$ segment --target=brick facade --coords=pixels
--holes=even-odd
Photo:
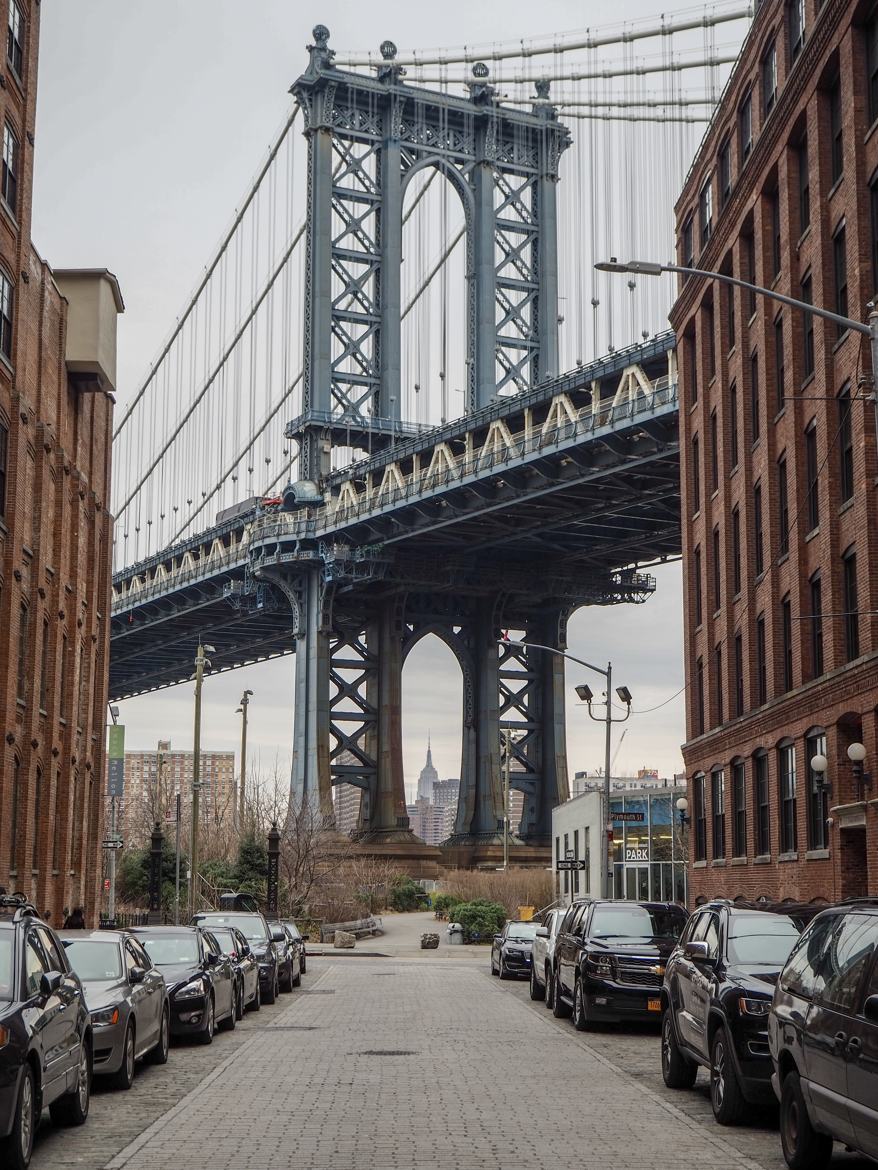
[[[867,400],[871,367],[868,338],[747,291],[695,277],[682,281],[671,317],[678,339],[688,731],[684,751],[693,817],[691,895],[835,898],[878,890],[878,529],[876,525],[876,408]],[[864,322],[878,282],[878,23],[873,5],[841,0],[764,0],[677,204],[677,263],[723,272]],[[855,740],[863,743],[877,783],[861,792],[845,750]],[[820,750],[827,756],[829,790],[823,797],[808,762]],[[702,775],[704,797],[701,842],[697,829]],[[847,407],[838,399],[847,392],[856,400]]]
[[[0,30],[8,50],[0,69],[0,130],[13,132],[17,146],[15,191],[4,178],[0,210],[0,270],[12,287],[11,339],[0,357],[0,707],[0,885],[25,892],[58,924],[64,907],[83,904],[89,922],[95,919],[99,879],[107,688],[111,535],[109,490],[112,390],[69,374],[65,363],[68,305],[52,272],[31,245],[32,173],[40,7],[31,0],[0,0]],[[21,59],[6,34],[10,21],[17,27]]]

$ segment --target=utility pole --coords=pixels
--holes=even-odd
[[[181,854],[181,794],[179,789],[176,794],[176,821],[175,844],[175,925],[179,925],[180,911],[180,876]]]
[[[196,889],[198,870],[198,848],[200,772],[201,702],[204,668],[210,665],[205,652],[214,652],[214,647],[202,645],[199,638],[195,662],[195,697],[192,796],[192,808],[190,842],[188,907],[190,920],[196,911]]]
[[[253,690],[245,689],[237,712],[242,714],[242,727],[239,786],[238,797],[238,833],[243,836],[245,831],[245,805],[246,781],[247,735],[249,698],[253,695]]]

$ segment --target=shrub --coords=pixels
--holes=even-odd
[[[515,867],[505,871],[474,871],[458,870],[451,873],[443,881],[443,888],[459,902],[486,901],[502,904],[506,908],[507,918],[514,919],[519,915],[519,906],[532,906],[538,911],[552,904],[556,896],[553,889],[553,876],[551,872],[535,868]]]
[[[421,909],[424,903],[424,892],[420,886],[408,876],[401,876],[393,881],[389,895],[389,902],[392,909],[399,912],[407,912]]]
[[[480,899],[472,902],[459,904],[454,907],[453,917],[463,928],[465,942],[490,942],[495,934],[501,931],[507,919],[506,908],[498,903]]]
[[[447,913],[450,916],[452,908],[458,906],[462,900],[459,895],[447,893],[433,894],[432,903],[432,907],[437,914]]]

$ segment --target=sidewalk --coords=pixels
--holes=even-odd
[[[420,957],[483,960],[487,970],[490,963],[490,948],[487,944],[473,945],[451,945],[448,940],[448,922],[436,920],[433,911],[399,914],[383,911],[381,915],[384,934],[375,937],[358,939],[353,950],[335,949],[331,943],[308,944],[308,954],[327,957],[374,956],[406,958]],[[422,950],[420,946],[421,935],[427,931],[439,934],[439,947],[435,950]]]

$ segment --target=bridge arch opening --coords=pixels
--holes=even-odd
[[[468,318],[469,291],[467,258],[469,243],[465,187],[458,173],[439,165],[425,165],[414,170],[406,179],[403,200],[401,295],[401,415],[404,421],[431,427],[462,416],[467,410],[470,372]]]
[[[452,834],[457,811],[462,752],[463,714],[463,671],[455,653],[437,632],[427,631],[410,644],[403,667],[402,686],[402,727],[406,796],[412,830],[429,844],[437,844]]]

